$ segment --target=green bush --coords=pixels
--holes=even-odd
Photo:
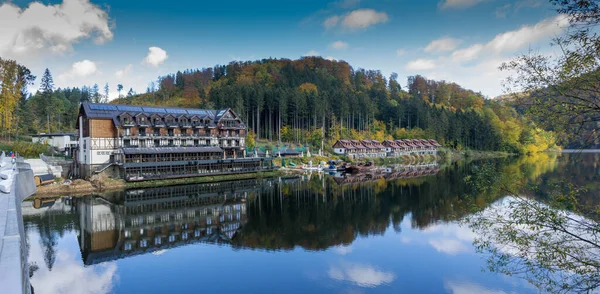
[[[48,145],[23,141],[17,141],[9,143],[6,142],[0,143],[0,150],[7,152],[7,153],[11,151],[16,152],[20,156],[27,158],[37,158],[41,154],[48,153],[50,149]]]

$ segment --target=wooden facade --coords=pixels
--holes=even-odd
[[[337,154],[344,155],[354,159],[365,158],[388,157],[395,157],[416,154],[421,155],[432,154],[436,154],[438,149],[441,145],[437,141],[430,139],[407,139],[405,140],[387,140],[381,143],[381,142],[374,140],[364,140],[360,141],[356,140],[338,140],[333,146],[334,152]]]

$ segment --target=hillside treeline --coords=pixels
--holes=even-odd
[[[380,71],[356,69],[343,61],[333,61],[317,57],[305,57],[297,60],[275,59],[231,63],[208,68],[189,70],[161,77],[150,85],[144,94],[136,94],[131,90],[110,103],[175,106],[212,109],[229,107],[238,113],[259,139],[285,143],[308,144],[320,148],[322,140],[326,146],[341,138],[370,139],[435,138],[446,146],[459,149],[498,150],[523,153],[539,151],[554,145],[553,135],[538,128],[531,122],[521,116],[510,106],[484,98],[480,93],[465,89],[454,83],[430,80],[419,75],[408,77],[406,89],[401,86],[396,73],[386,78]],[[101,102],[107,99],[108,85],[104,85],[104,95],[97,85],[78,88],[55,88],[50,71],[46,70],[41,79],[40,88],[35,94],[20,93],[19,105],[5,111],[10,112],[21,134],[32,134],[40,132],[73,131],[76,121],[78,104],[83,101]],[[2,96],[6,85],[3,79]],[[121,91],[123,85],[115,85]]]
[[[395,73],[387,79],[380,71],[355,69],[344,61],[333,61],[317,57],[305,57],[297,60],[281,59],[265,59],[258,61],[234,62],[209,68],[184,71],[162,77],[143,94],[118,99],[113,103],[150,104],[188,107],[217,108],[230,107],[240,115],[250,128],[254,130],[258,139],[312,144],[318,147],[323,136],[328,144],[340,138],[369,139],[382,140],[396,138],[426,137],[435,138],[447,146],[460,149],[501,150],[512,152],[534,152],[554,145],[553,135],[538,128],[517,114],[512,107],[486,99],[479,93],[465,89],[454,83],[429,80],[419,75],[408,77],[406,88],[402,88]]]

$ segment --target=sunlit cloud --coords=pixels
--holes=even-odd
[[[448,37],[445,37],[440,39],[432,41],[432,42],[425,47],[424,51],[427,52],[442,52],[451,51],[457,48],[457,47],[460,43],[460,40]]]
[[[70,70],[66,72],[59,75],[58,78],[59,81],[64,81],[70,79],[86,77],[90,76],[98,72],[97,66],[95,62],[88,60],[84,60],[77,62],[73,63]]]
[[[149,50],[148,54],[144,60],[143,59],[143,64],[147,64],[156,67],[165,62],[168,58],[168,56],[166,51],[159,47],[150,47]]]
[[[366,29],[377,24],[384,23],[389,21],[389,15],[385,12],[381,12],[371,9],[358,9],[341,16],[339,15],[334,15],[329,17],[324,20],[323,25],[326,29],[330,29],[335,27],[340,26],[344,29],[351,31],[357,30]]]
[[[336,41],[332,43],[331,42],[330,47],[333,49],[340,50],[344,50],[348,48],[349,46],[349,44],[345,42],[341,41]]]
[[[417,59],[407,63],[405,67],[406,70],[411,71],[427,71],[432,70],[436,68],[436,64],[435,60],[429,59]]]

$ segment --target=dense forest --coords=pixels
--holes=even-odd
[[[536,127],[533,122],[518,114],[512,106],[486,98],[480,93],[465,89],[454,83],[430,80],[419,75],[408,77],[406,88],[402,88],[395,73],[387,79],[380,71],[355,69],[344,61],[333,61],[318,57],[305,57],[297,60],[281,59],[265,59],[257,61],[235,62],[210,68],[183,71],[160,77],[147,88],[146,93],[136,94],[131,89],[110,103],[146,105],[159,105],[213,109],[230,107],[240,115],[259,140],[312,145],[319,149],[323,140],[327,146],[339,138],[370,139],[435,138],[446,146],[459,149],[498,150],[523,153],[535,152],[554,146],[554,135]],[[3,130],[3,136],[73,130],[76,120],[78,104],[82,101],[102,102],[108,100],[108,84],[101,90],[97,84],[91,87],[55,89],[50,71],[46,70],[42,77],[40,89],[33,95],[27,94],[25,86],[14,108],[2,112],[18,117],[10,132]],[[120,94],[123,89],[123,85],[117,85]],[[2,91],[6,87],[3,78]]]

